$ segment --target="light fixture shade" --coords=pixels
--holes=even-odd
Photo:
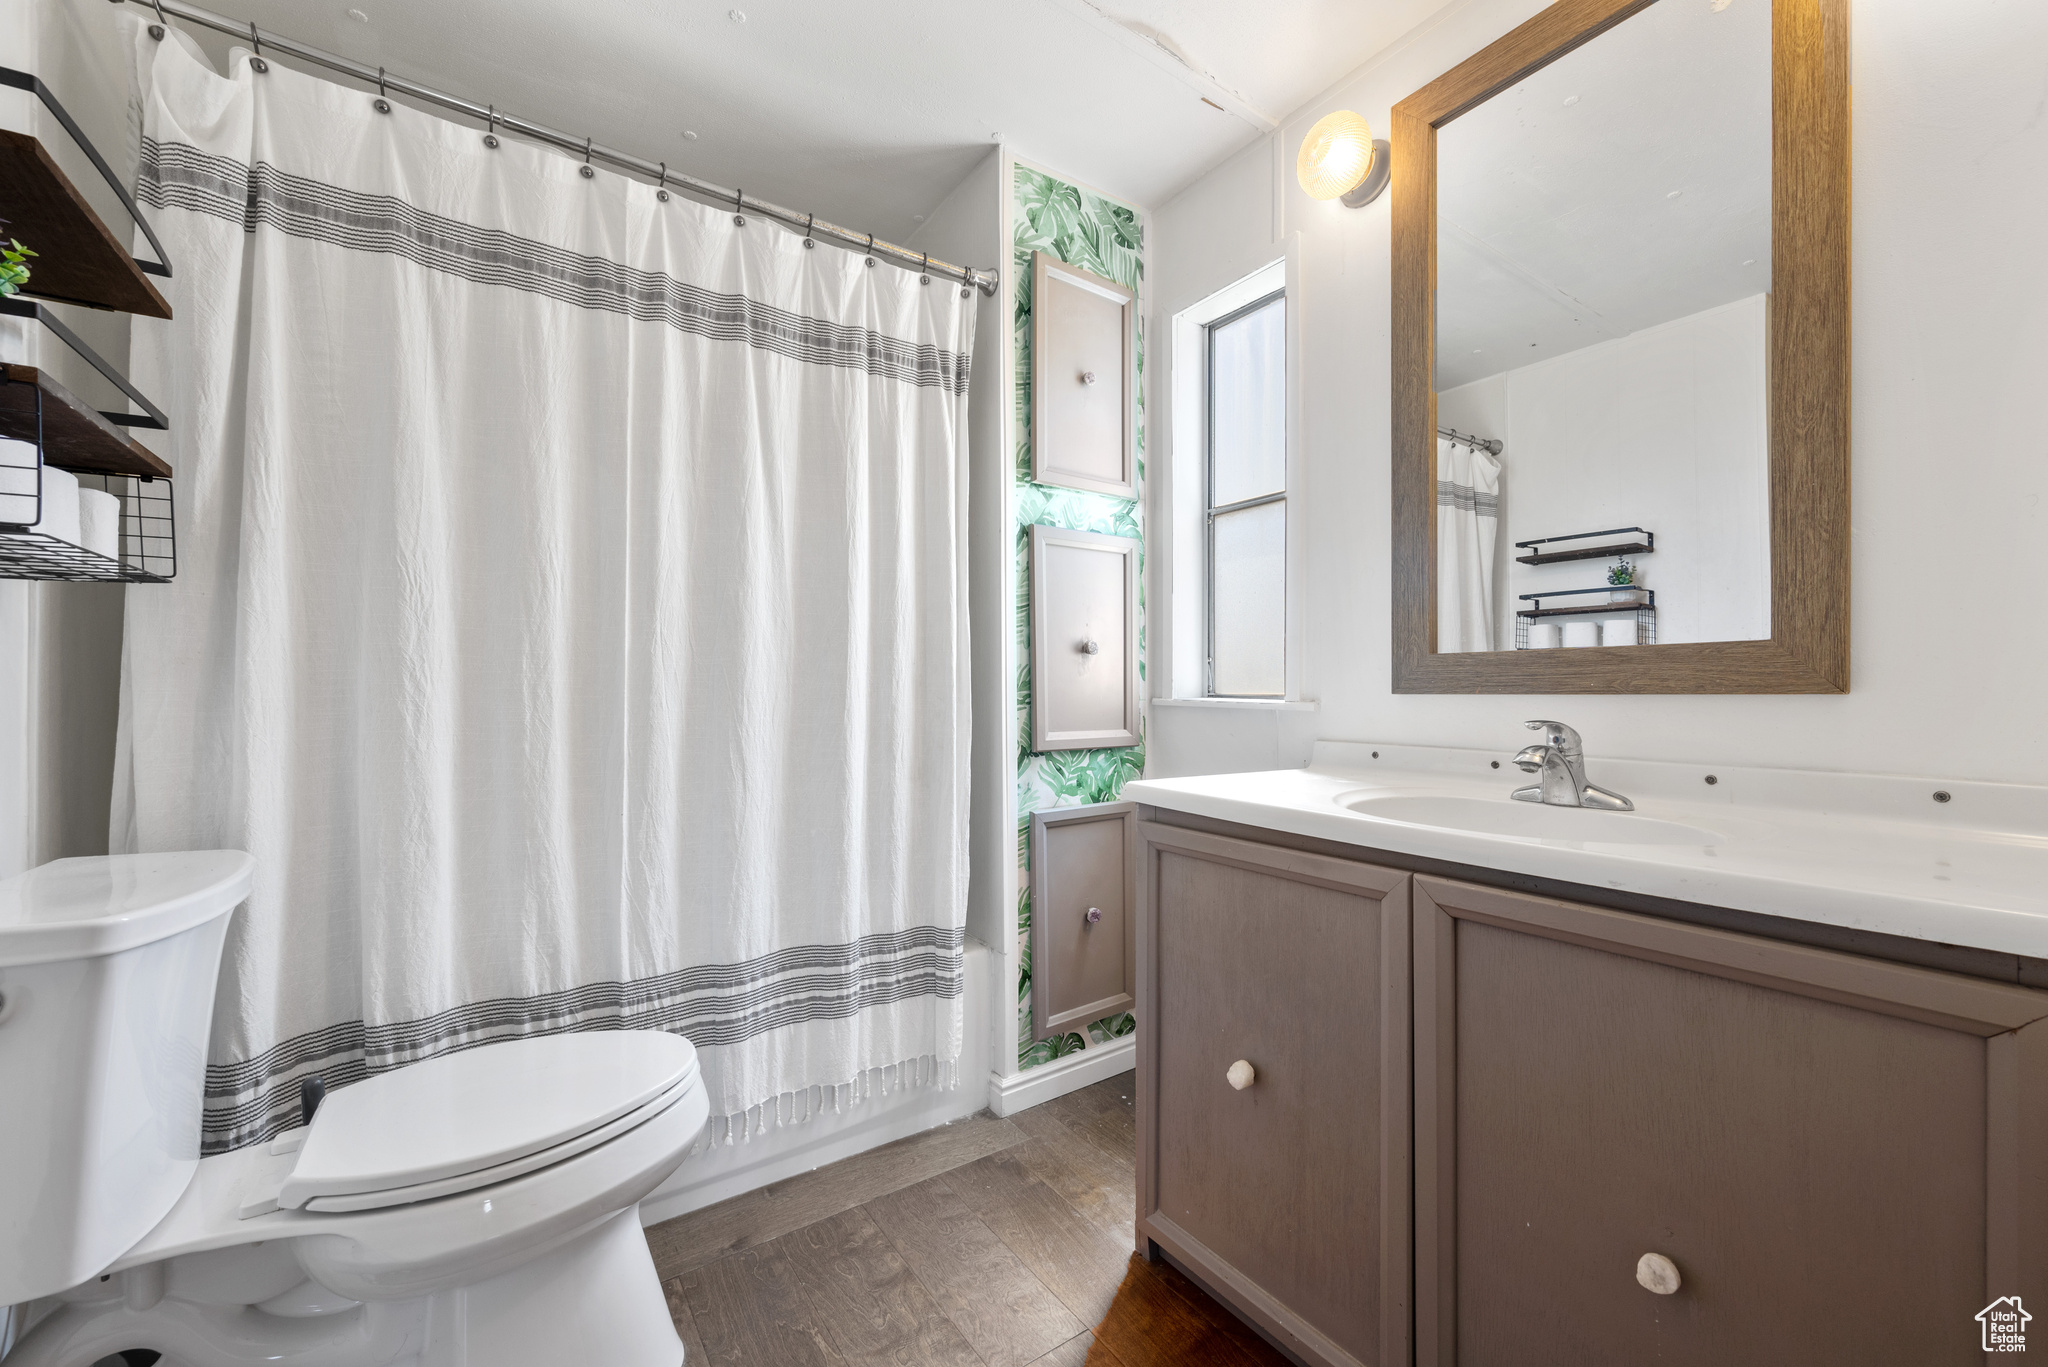
[[[1314,125],[1304,139],[1297,160],[1297,178],[1305,192],[1317,200],[1335,199],[1358,187],[1374,171],[1375,145],[1369,123],[1354,111],[1340,110],[1325,116]]]

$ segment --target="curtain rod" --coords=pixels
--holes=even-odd
[[[1439,437],[1487,451],[1491,455],[1500,456],[1504,449],[1504,443],[1498,439],[1489,439],[1467,434],[1458,433],[1454,428],[1440,428],[1436,430]]]
[[[924,273],[957,279],[992,297],[998,287],[998,272],[958,266],[864,234],[671,170],[667,166],[621,152],[432,88],[257,27],[254,23],[237,21],[181,0],[134,0],[166,22],[172,16],[248,41],[259,55],[266,48],[343,73],[378,87],[380,94],[395,92],[487,121],[487,132],[500,128],[584,157],[585,161],[600,160],[657,179],[658,187],[682,189],[717,205],[731,205],[736,214],[755,213],[811,235],[831,239],[870,254],[919,268]]]

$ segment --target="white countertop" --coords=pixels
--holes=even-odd
[[[1483,834],[1363,815],[1344,804],[1373,796],[1426,795],[1509,800],[1510,791],[1534,781],[1508,762],[1519,744],[1492,751],[1321,741],[1307,769],[1134,781],[1122,791],[1128,801],[1392,852],[1585,885],[2025,956],[2048,958],[2048,788],[1906,777],[1587,758],[1589,780],[1633,799],[1639,816],[1703,828],[1719,838],[1712,844],[1642,846]]]

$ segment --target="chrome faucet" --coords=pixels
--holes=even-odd
[[[1539,783],[1513,791],[1513,799],[1555,805],[1631,812],[1635,807],[1630,799],[1590,783],[1586,777],[1581,736],[1572,728],[1557,721],[1533,720],[1524,723],[1529,729],[1545,731],[1545,743],[1525,747],[1513,760],[1523,771],[1540,775]]]

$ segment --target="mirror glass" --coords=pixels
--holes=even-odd
[[[1438,650],[1444,653],[1768,639],[1770,635],[1767,325],[1771,280],[1771,14],[1769,0],[1660,0],[1438,129],[1436,309]]]

